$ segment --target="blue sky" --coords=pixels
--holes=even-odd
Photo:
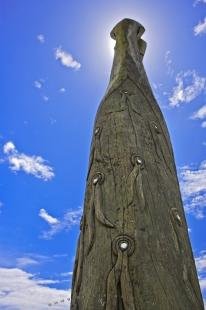
[[[1,47],[0,54],[1,68],[0,159],[0,309],[28,309],[32,306],[34,310],[54,309],[68,309],[73,265],[80,220],[82,210],[91,136],[95,114],[99,103],[107,87],[113,56],[113,43],[108,33],[120,19],[127,17],[132,18],[142,23],[146,29],[144,37],[148,45],[144,61],[145,68],[155,95],[165,117],[171,135],[192,245],[195,257],[203,294],[206,298],[206,172],[206,70],[205,61],[206,35],[206,0],[193,1],[145,0],[82,1],[62,0],[27,1],[2,0],[0,6],[0,17]]]

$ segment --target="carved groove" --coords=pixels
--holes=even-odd
[[[158,163],[163,160],[166,166],[172,174],[172,171],[170,166],[168,162],[165,158],[164,151],[162,146],[162,142],[160,140],[159,136],[162,134],[160,130],[158,125],[157,125],[154,121],[150,122],[150,128],[154,144],[157,157],[157,161]],[[164,135],[163,138],[165,138]]]
[[[95,233],[95,215],[97,219],[102,225],[103,225],[110,228],[114,228],[115,226],[112,222],[107,219],[102,210],[103,199],[102,196],[102,189],[101,185],[103,184],[105,178],[103,173],[98,172],[93,176],[92,189],[92,193],[90,203],[90,207],[88,217],[88,225],[89,241],[88,245],[87,254],[88,255],[94,243]]]
[[[99,221],[99,222],[108,227],[113,228],[114,228],[114,224],[113,224],[107,219],[102,210],[102,191],[101,187],[99,183],[97,183],[95,187],[94,203],[95,207],[95,213],[96,217]]]
[[[118,309],[118,305],[122,303],[123,309],[136,310],[133,292],[133,288],[132,283],[130,277],[128,263],[128,256],[132,255],[134,251],[134,241],[130,236],[121,235],[116,237],[113,241],[112,245],[113,253],[118,256],[115,264],[109,273],[107,280],[107,293],[106,310],[111,310]],[[121,248],[121,244],[127,245],[127,247]],[[121,297],[121,301],[117,300]]]

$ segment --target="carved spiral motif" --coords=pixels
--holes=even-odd
[[[94,134],[95,132],[95,136],[100,135],[101,129],[101,127],[96,127]]]
[[[96,185],[97,183],[101,185],[102,184],[103,184],[105,177],[103,173],[101,172],[96,172],[92,179],[93,179],[93,185]]]
[[[131,162],[134,167],[136,164],[141,166],[140,167],[141,170],[145,168],[144,167],[145,162],[143,158],[136,154],[132,154],[131,158]]]
[[[128,256],[131,256],[133,253],[135,249],[135,243],[133,239],[127,235],[119,235],[114,239],[112,243],[112,247],[113,251],[116,256],[118,255],[118,251],[121,250],[122,252],[126,252]]]

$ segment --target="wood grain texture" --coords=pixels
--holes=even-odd
[[[163,116],[150,87],[142,62],[146,47],[146,43],[141,39],[144,29],[140,24],[132,20],[125,19],[116,25],[110,35],[116,40],[115,55],[109,85],[97,112],[94,128],[86,187],[83,218],[74,269],[72,289],[71,310],[203,310],[204,308],[198,280],[180,193],[172,147],[168,131]]]

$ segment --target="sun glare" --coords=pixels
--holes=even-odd
[[[108,46],[111,58],[112,57],[114,56],[114,49],[116,41],[114,39],[110,38],[109,38],[108,42]]]

